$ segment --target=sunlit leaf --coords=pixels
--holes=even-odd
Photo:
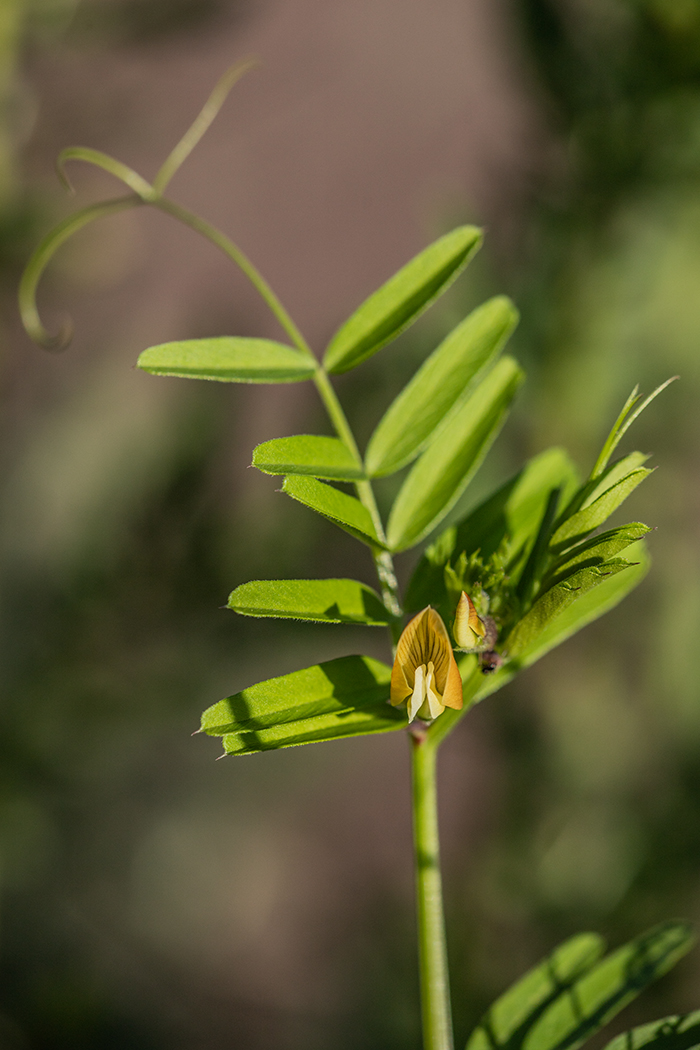
[[[616,1015],[648,985],[668,971],[693,945],[693,937],[687,924],[670,922],[656,926],[598,962],[602,942],[593,935],[582,935],[566,943],[501,997],[488,1012],[467,1044],[468,1050],[574,1050]],[[615,1050],[624,1050],[619,1043]]]
[[[243,754],[350,736],[395,730],[407,725],[406,713],[389,706],[391,668],[369,657],[348,656],[326,662],[256,684],[210,707],[202,716],[201,729],[209,735],[222,736],[226,754]]]
[[[297,435],[288,437],[270,440],[259,445],[254,449],[252,465],[263,472],[272,475],[294,474],[307,475],[323,479],[353,481],[364,477],[364,471],[344,443],[337,438],[323,436]]]
[[[543,588],[562,581],[581,567],[599,565],[615,556],[633,543],[643,538],[651,529],[643,523],[631,523],[596,536],[569,549],[555,564],[549,574]]]
[[[367,544],[385,548],[386,546],[378,537],[370,513],[359,500],[329,485],[310,477],[296,476],[292,475],[285,478],[282,489],[289,496],[332,521],[344,530]]]
[[[605,1050],[668,1050],[692,1050],[700,1045],[700,1010],[684,1015],[669,1016],[662,1019],[633,1029],[618,1036],[606,1045]]]
[[[312,378],[316,367],[311,359],[290,347],[270,340],[238,337],[215,337],[167,343],[152,347],[142,352],[137,363],[138,367],[151,374],[229,382],[258,383],[282,383],[299,381]]]
[[[630,473],[605,490],[602,494],[564,521],[554,533],[550,545],[553,552],[558,553],[578,542],[605,522],[610,516],[652,471],[642,467]]]
[[[471,226],[462,226],[437,240],[407,264],[364,302],[341,327],[330,342],[324,358],[324,366],[332,373],[343,373],[359,364],[393,339],[425,310],[455,279],[481,244],[481,231]]]
[[[521,978],[495,1001],[472,1034],[467,1044],[467,1050],[492,1050],[497,1047],[517,1048],[525,1033],[548,1006],[586,972],[590,970],[604,953],[605,943],[601,937],[592,933],[583,933],[568,939],[539,964]]]
[[[511,657],[516,657],[530,648],[550,623],[563,613],[566,608],[609,577],[629,568],[629,562],[623,559],[612,559],[602,564],[590,566],[578,569],[561,582],[554,585],[536,600],[532,607],[518,623],[509,636],[507,642],[507,651]]]
[[[370,476],[383,476],[398,470],[418,454],[425,446],[442,419],[463,394],[475,377],[500,351],[517,322],[517,312],[509,299],[500,295],[477,308],[446,337],[390,406],[371,437],[365,457],[366,470]]]
[[[591,473],[591,478],[595,478],[603,472],[613,452],[626,432],[634,421],[661,392],[679,377],[675,376],[670,378],[660,385],[633,411],[632,410],[641,396],[638,392],[638,386],[635,387],[622,410],[605,442],[602,450]]]
[[[577,595],[575,600],[549,622],[539,635],[535,635],[516,657],[507,661],[503,667],[494,674],[482,677],[473,702],[480,701],[495,692],[512,679],[517,672],[529,666],[574,634],[616,606],[645,578],[650,566],[650,559],[643,540],[626,549],[625,560],[629,560],[630,567],[601,580],[591,589]]]
[[[476,471],[504,422],[508,408],[524,375],[514,358],[506,357],[499,361],[470,397],[451,412],[433,441],[408,474],[391,510],[387,531],[389,548],[399,551],[416,544],[438,524],[460,496]]]
[[[574,1050],[598,1030],[638,995],[645,987],[668,971],[692,946],[694,939],[687,923],[663,923],[638,937],[604,959],[553,1002],[530,1030],[522,1042],[522,1050]]]
[[[349,579],[316,579],[312,580],[283,580],[253,581],[240,585],[229,595],[228,606],[239,614],[260,617],[275,617],[334,623],[350,623],[372,625],[387,625],[393,620],[379,597],[372,589],[357,581]]]
[[[512,551],[527,553],[539,526],[550,492],[557,488],[561,490],[563,501],[569,500],[579,485],[576,470],[564,449],[552,448],[533,458],[512,478],[458,523],[450,526],[426,549],[410,581],[406,596],[406,606],[409,611],[419,610],[428,604],[439,605],[445,591],[444,568],[447,563],[455,561],[463,551],[469,555],[479,550],[486,560],[507,540]]]

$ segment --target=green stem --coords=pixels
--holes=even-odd
[[[453,1040],[439,851],[436,773],[437,748],[425,735],[411,734],[413,785],[413,807],[418,926],[422,1024],[424,1050],[453,1050]]]
[[[346,446],[359,466],[363,464],[354,436],[327,373],[317,361],[305,339],[280,301],[257,269],[238,246],[216,228],[187,209],[164,197],[155,197],[149,202],[202,235],[222,250],[242,271],[259,293],[291,340],[301,352],[312,358],[316,364],[314,382],[338,436]],[[377,548],[372,552],[384,602],[389,610],[398,618],[402,612],[392,558],[389,552]],[[385,540],[383,526],[371,484],[367,479],[356,483],[357,496],[370,513],[379,539]],[[396,644],[401,628],[398,620],[391,626],[392,640]]]
[[[363,461],[350,426],[325,369],[320,365],[314,377],[314,382],[337,434],[351,453],[359,466],[363,468]],[[398,618],[402,615],[397,582],[391,554],[376,547],[372,552],[385,606]],[[384,541],[385,537],[383,526],[371,484],[367,479],[354,483],[358,497],[370,513],[378,537]],[[392,640],[395,646],[401,631],[401,624],[397,621],[391,628]]]
[[[264,300],[284,330],[298,349],[310,357],[314,357],[311,350],[279,299],[257,269],[238,246],[216,228],[195,214],[166,198],[160,197],[149,202],[156,207],[180,221],[209,240],[223,251],[242,271]]]

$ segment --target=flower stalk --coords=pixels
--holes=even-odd
[[[453,1050],[453,1038],[439,848],[436,771],[437,747],[423,732],[415,731],[411,733],[413,815],[421,1000],[421,1012],[424,1050]]]

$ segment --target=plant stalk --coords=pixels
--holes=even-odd
[[[453,1050],[453,1038],[439,849],[436,772],[437,746],[422,734],[412,733],[411,738],[412,763],[414,836],[422,1023],[424,1050]]]

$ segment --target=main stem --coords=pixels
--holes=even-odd
[[[414,837],[418,926],[422,1026],[424,1050],[453,1050],[453,1039],[439,850],[436,772],[437,748],[427,737],[414,734],[411,738],[412,762]]]

